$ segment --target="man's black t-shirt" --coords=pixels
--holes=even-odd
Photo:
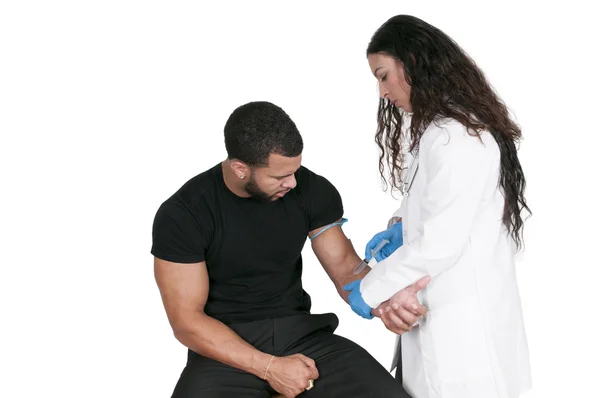
[[[301,253],[310,231],[339,220],[343,214],[343,207],[340,195],[334,186],[324,178],[302,166],[295,174],[297,186],[280,199],[267,203],[237,196],[227,188],[224,182],[221,163],[189,180],[159,207],[154,220],[152,254],[164,260],[179,263],[193,263],[205,261],[209,277],[209,296],[204,310],[206,314],[225,323],[241,322],[309,312],[311,306],[310,297],[303,289],[301,280],[302,266]]]

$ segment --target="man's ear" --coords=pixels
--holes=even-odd
[[[250,168],[243,162],[234,159],[230,163],[232,169],[235,175],[240,179],[244,179],[249,177],[250,173]]]

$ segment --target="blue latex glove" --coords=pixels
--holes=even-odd
[[[383,239],[387,239],[389,243],[382,247],[380,251],[375,255],[376,260],[379,262],[391,255],[391,254],[403,244],[402,227],[402,222],[398,222],[386,230],[378,233],[368,242],[365,251],[365,260],[370,261],[372,256],[371,252]]]
[[[359,315],[366,319],[371,319],[374,317],[371,313],[372,308],[366,304],[362,297],[360,290],[360,286],[361,280],[357,280],[350,283],[342,288],[346,291],[350,291],[349,298],[348,296],[350,306],[353,311]]]

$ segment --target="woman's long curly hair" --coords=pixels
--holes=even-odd
[[[522,230],[524,222],[521,214],[523,209],[531,213],[524,196],[526,182],[517,154],[517,145],[521,138],[521,128],[511,120],[507,107],[499,98],[473,60],[447,35],[433,26],[413,16],[398,15],[385,22],[374,34],[367,48],[367,55],[379,53],[391,56],[403,67],[407,82],[411,87],[410,99],[412,114],[409,129],[403,126],[404,111],[398,110],[388,99],[380,99],[378,114],[378,124],[375,140],[381,151],[379,159],[379,171],[386,186],[384,162],[389,167],[392,189],[398,189],[403,182],[401,175],[404,159],[403,142],[410,142],[410,151],[418,148],[419,140],[428,126],[440,117],[452,118],[463,124],[475,136],[485,129],[492,134],[499,146],[501,156],[500,183],[505,199],[503,222],[519,249],[522,244]]]

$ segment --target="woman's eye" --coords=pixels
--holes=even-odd
[[[387,74],[385,74],[381,79],[382,82],[385,82],[387,78]]]

